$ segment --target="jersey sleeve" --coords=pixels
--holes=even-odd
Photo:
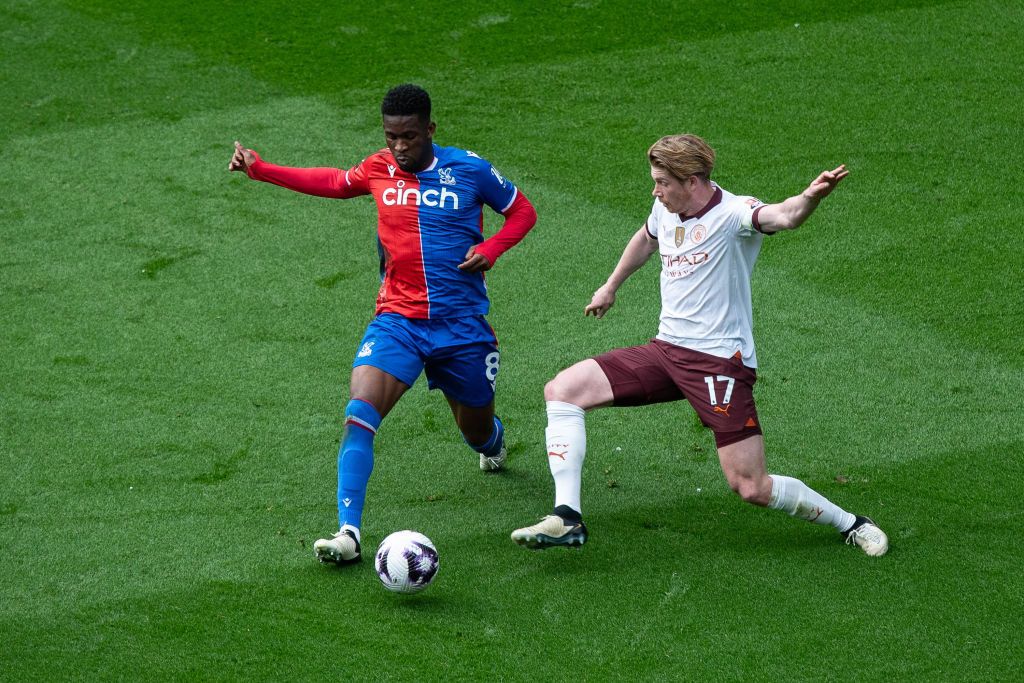
[[[520,242],[536,223],[537,217],[536,211],[524,194],[520,192],[505,213],[506,220],[503,226],[496,234],[477,245],[476,252],[484,255],[493,267],[498,257],[506,251]]]
[[[478,157],[480,163],[476,164],[478,189],[481,197],[485,203],[498,213],[503,213],[511,207],[516,198],[518,191],[514,184],[503,176],[487,161]]]
[[[248,175],[253,179],[278,185],[300,193],[329,198],[348,198],[368,194],[369,190],[365,168],[366,161],[348,170],[326,167],[306,168],[282,166],[269,163],[258,158],[247,170]]]
[[[343,172],[345,187],[345,198],[370,194],[368,166],[369,167],[370,159],[365,159],[359,164]]]
[[[760,210],[765,204],[760,200],[751,196],[745,196],[735,198],[733,211],[738,219],[736,233],[739,237],[748,237],[762,232],[758,222],[758,214]]]

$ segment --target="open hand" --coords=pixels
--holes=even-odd
[[[813,181],[803,193],[810,198],[822,199],[832,192],[841,180],[846,177],[849,173],[844,164],[830,171],[824,171]]]

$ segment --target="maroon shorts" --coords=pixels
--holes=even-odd
[[[648,344],[609,351],[594,358],[610,381],[613,393],[614,407],[635,406],[686,399],[696,411],[703,424],[714,432],[717,447],[722,447],[761,433],[753,395],[753,387],[756,381],[756,370],[743,365],[739,352],[731,358],[722,358],[654,339]]]

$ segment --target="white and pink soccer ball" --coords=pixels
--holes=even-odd
[[[438,553],[431,540],[421,533],[409,530],[393,532],[380,543],[375,556],[375,569],[382,584],[390,591],[407,594],[419,592],[428,586],[436,576],[439,566]]]

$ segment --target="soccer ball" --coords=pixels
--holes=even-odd
[[[438,571],[439,565],[438,553],[431,540],[424,535],[414,531],[404,530],[392,533],[380,543],[375,556],[375,569],[382,584],[390,591],[407,594],[419,592],[431,583]]]

